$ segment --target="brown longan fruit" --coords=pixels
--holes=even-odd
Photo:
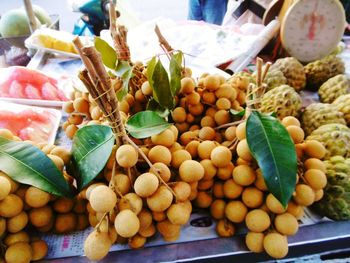
[[[267,191],[268,189],[266,185],[265,180],[262,173],[261,169],[260,168],[255,171],[256,173],[256,179],[254,183],[255,187],[260,190],[263,191]]]
[[[249,232],[248,232],[245,238],[245,243],[249,250],[255,253],[260,253],[264,251],[263,242],[264,238],[264,234],[263,233]]]
[[[87,187],[86,192],[86,199],[89,200],[90,196],[91,193],[94,188],[100,185],[105,185],[104,183],[100,182],[96,183],[94,183]]]
[[[183,149],[179,149],[172,153],[172,157],[171,166],[175,168],[179,168],[182,163],[187,160],[191,160],[192,158],[191,154],[187,151]]]
[[[236,148],[237,154],[238,156],[246,161],[250,162],[253,158],[252,154],[251,153],[246,139],[242,139],[237,145],[237,150]]]
[[[239,223],[243,222],[245,218],[248,211],[247,207],[243,204],[243,202],[236,200],[238,201],[231,201],[226,204],[225,210],[225,214],[226,218],[235,223]]]
[[[128,240],[128,244],[130,248],[135,249],[142,248],[145,244],[147,240],[146,237],[144,237],[138,234],[136,234],[136,235],[132,237]]]
[[[215,138],[215,134],[216,134],[214,129],[208,126],[204,126],[206,127],[202,127],[199,131],[199,138],[202,140],[208,140],[210,141],[214,139]]]
[[[82,115],[75,113],[73,113],[69,115],[68,119],[67,119],[70,124],[78,125],[82,124],[83,120],[84,120]],[[67,133],[67,129],[66,127],[66,131]]]
[[[309,186],[305,184],[297,184],[295,189],[295,193],[293,196],[295,202],[300,205],[305,206],[309,206],[314,202],[315,198],[315,194],[312,188]]]
[[[147,228],[151,225],[153,221],[152,214],[148,209],[143,208],[139,214],[137,215],[139,219],[140,223],[140,227],[139,231],[141,231]]]
[[[204,88],[210,91],[214,91],[218,89],[220,86],[220,79],[218,75],[215,75],[211,74],[207,76],[206,76],[203,81]]]
[[[71,211],[73,209],[74,205],[74,201],[71,199],[63,197],[60,197],[56,199],[53,204],[53,208],[56,212],[63,213],[67,213]]]
[[[205,160],[201,160],[200,163],[203,166],[204,170],[204,178],[203,176],[202,180],[209,180],[213,178],[216,175],[217,169],[214,165],[211,160],[207,159],[203,159]]]
[[[166,186],[162,185],[161,185],[154,194],[147,198],[147,204],[150,209],[151,210],[157,212],[161,212],[166,210],[171,204],[173,199],[173,195]]]
[[[198,162],[194,160],[186,160],[180,165],[179,170],[179,175],[182,181],[184,181],[190,183],[192,182],[201,180],[204,176],[205,171],[204,170],[203,166]]]
[[[292,116],[286,116],[288,117],[284,117],[281,122],[285,127],[292,126],[296,126],[300,127],[300,123],[298,119]]]
[[[49,224],[53,217],[53,213],[51,207],[47,205],[43,207],[31,209],[29,212],[29,219],[32,225],[36,226],[37,227],[42,227]]]
[[[181,181],[177,181],[179,182],[173,182],[175,183],[171,186],[174,192],[175,192],[176,198],[177,201],[180,202],[186,201],[189,197],[191,193],[191,187],[188,183]]]
[[[15,193],[19,187],[19,183],[18,183],[10,178],[8,175],[1,171],[0,172],[0,178],[5,178],[10,182],[11,188],[10,193]]]
[[[144,174],[139,175],[135,181],[134,186],[135,193],[141,197],[145,197],[144,198],[152,195],[157,189],[159,185],[159,181],[157,177],[157,176],[152,173],[142,173]]]
[[[209,140],[205,140],[200,143],[198,147],[198,154],[201,159],[210,159],[211,151],[216,147],[216,143],[213,141]]]
[[[229,110],[231,107],[231,101],[227,98],[219,98],[216,102],[216,106],[218,110]]]
[[[36,208],[44,206],[50,201],[50,194],[33,186],[30,186],[25,193],[25,202],[30,206],[34,208]]]
[[[190,77],[185,77],[181,79],[181,87],[180,92],[183,93],[188,94],[194,91],[195,87],[195,83],[193,79]]]
[[[302,128],[298,126],[292,125],[288,126],[286,128],[294,143],[297,144],[303,142],[305,135],[305,134]]]
[[[174,109],[171,114],[174,122],[179,123],[185,122],[186,118],[186,113],[185,109],[181,107],[178,107]]]
[[[198,182],[198,186],[197,189],[201,191],[203,191],[210,190],[212,187],[214,183],[214,179],[205,180],[203,179]]]
[[[99,221],[96,216],[96,214],[89,213],[88,215],[88,219],[89,223],[92,227],[95,227],[99,222]]]
[[[191,93],[186,96],[186,100],[189,105],[196,105],[200,103],[200,101],[201,97],[199,93],[194,91],[194,92]]]
[[[221,237],[232,237],[235,233],[235,227],[233,223],[225,219],[221,219],[217,222],[216,226],[216,230],[217,234]]]
[[[214,128],[216,125],[216,123],[213,117],[209,116],[205,116],[201,119],[200,123],[201,127],[209,127]]]
[[[223,189],[224,183],[220,181],[216,181],[213,186],[213,196],[216,198],[221,199],[219,198],[223,198],[225,197],[224,192],[224,187]]]
[[[225,137],[227,141],[234,141],[232,140],[236,139],[236,129],[238,129],[234,126],[230,126],[232,127],[228,127],[225,131]]]
[[[247,186],[253,184],[256,178],[255,170],[254,172],[253,168],[247,165],[239,165],[234,168],[232,173],[234,181],[238,184],[243,186]]]
[[[263,243],[264,248],[267,254],[274,258],[281,258],[285,257],[288,253],[288,242],[286,237],[278,233],[268,233],[265,237]]]
[[[270,193],[270,194],[267,195],[266,200],[266,204],[269,210],[273,212],[273,213],[280,214],[285,212],[287,208],[283,207],[283,206],[280,202],[274,195]]]
[[[24,211],[13,217],[8,219],[6,223],[6,228],[8,232],[12,233],[16,233],[22,230],[27,226],[28,220],[28,216],[26,212]],[[1,230],[0,233],[1,235]]]
[[[213,164],[217,167],[225,167],[230,164],[232,158],[232,154],[228,147],[222,146],[217,146],[211,151],[210,158]]]
[[[89,220],[87,215],[85,214],[78,214],[77,217],[77,221],[76,230],[81,231],[85,229],[89,226]]]
[[[32,259],[30,260],[35,261],[40,260],[44,258],[47,254],[48,250],[48,247],[47,243],[43,240],[38,240],[31,242],[30,245],[32,249]]]
[[[140,89],[136,91],[135,94],[135,99],[138,103],[139,102],[143,103],[147,101],[147,99],[143,93],[142,93],[141,89]]]
[[[287,235],[287,236],[296,234],[296,231],[297,233],[299,227],[297,219],[292,214],[288,213],[282,213],[284,214],[280,214],[275,217],[274,224],[277,231],[283,235]]]
[[[236,128],[236,135],[239,140],[242,140],[246,138],[246,122],[243,122],[239,124]]]
[[[93,107],[90,111],[90,112],[92,120],[99,120],[103,117],[103,113],[99,107],[97,106]]]
[[[186,145],[185,150],[190,153],[190,154],[192,158],[196,158],[198,155],[198,147],[200,143],[201,142],[197,141],[193,140],[194,141],[191,141]]]
[[[288,206],[286,212],[290,213],[291,214],[298,219],[300,219],[300,216],[304,214],[303,213],[304,207],[297,204],[293,201],[289,201]]]
[[[245,222],[247,227],[250,231],[257,232],[262,232],[269,228],[271,221],[269,216],[268,213],[263,210],[259,209],[255,209],[248,212],[245,218]]]
[[[173,204],[167,209],[166,214],[168,219],[172,224],[183,225],[187,223],[189,221],[192,209],[188,209],[187,205],[184,203],[178,202],[174,204]]]
[[[23,209],[23,201],[17,195],[13,194],[9,194],[1,201],[0,202],[0,216],[7,218],[10,218],[15,216],[19,214]]]
[[[67,101],[65,102],[64,102],[62,106],[62,110],[66,112],[66,113],[70,113],[74,112],[74,108],[73,103],[72,101]]]
[[[65,130],[65,132],[67,136],[69,139],[73,139],[73,136],[74,138],[76,131],[77,133],[78,128],[75,124],[71,124],[67,126]]]
[[[90,260],[97,261],[102,259],[107,255],[112,244],[110,239],[108,233],[100,231],[94,230],[95,231],[91,232],[85,240],[84,245],[84,253],[86,257]]]
[[[315,193],[315,197],[314,202],[316,202],[322,199],[324,195],[324,190],[322,189],[318,189],[320,190],[316,190]]]
[[[142,83],[141,88],[142,93],[146,96],[151,96],[153,94],[153,90],[148,81],[146,81]]]
[[[126,144],[120,146],[119,147],[116,152],[116,159],[119,165],[124,168],[129,168],[135,166],[138,160],[138,153],[134,147],[130,145]]]
[[[213,107],[210,107],[206,110],[205,115],[205,116],[209,116],[213,118],[214,120],[215,114],[217,111],[218,110]]]
[[[213,200],[212,196],[208,193],[204,191],[198,191],[197,198],[196,196],[195,202],[196,206],[202,208],[208,208],[211,204]]]
[[[160,222],[166,219],[167,217],[165,212],[157,212],[151,211],[153,219],[158,222]]]
[[[326,173],[326,167],[323,161],[320,160],[316,158],[309,158],[304,161],[304,166],[306,170],[313,169],[317,169],[325,173]]]
[[[216,125],[222,125],[230,122],[230,113],[228,111],[224,110],[218,110],[215,114],[214,118],[216,123],[218,124]]]
[[[114,186],[118,188],[118,189],[123,195],[129,192],[131,188],[131,184],[130,179],[127,175],[118,173],[119,174],[115,174],[114,181]]]
[[[308,169],[304,174],[304,178],[309,186],[310,186],[315,190],[320,190],[324,188],[327,184],[327,178],[325,173],[320,170],[316,169]]]
[[[126,100],[122,100],[124,101],[119,102],[119,108],[120,112],[129,113],[130,109],[130,107]]]
[[[0,200],[2,200],[10,194],[11,190],[11,184],[9,180],[5,177],[0,177]]]
[[[150,172],[155,174],[154,168],[156,170],[160,176],[163,180],[164,182],[168,182],[170,180],[171,176],[171,172],[168,166],[163,163],[159,162],[158,163],[154,163],[152,169],[151,167]]]
[[[91,192],[89,199],[91,205],[93,209],[97,212],[105,213],[110,211],[115,207],[117,200],[116,194],[115,193],[112,189],[107,186],[103,185],[99,185],[94,188]]]
[[[137,215],[141,212],[143,204],[141,197],[134,193],[129,193],[125,195],[124,195],[122,199],[118,202],[118,207],[119,211],[121,211],[127,209],[132,211]]]
[[[160,162],[165,164],[166,165],[170,165],[171,161],[171,153],[169,149],[164,146],[160,145],[156,145],[150,149],[148,156],[149,160],[153,163]]]
[[[77,222],[77,218],[76,214],[72,213],[67,213],[65,214],[58,214],[56,217],[54,227],[55,232],[59,234],[68,233],[74,231],[76,228]]]
[[[188,109],[189,113],[190,113],[195,116],[200,116],[203,112],[204,111],[204,107],[202,103],[197,103],[199,104],[192,105],[188,105]]]
[[[138,233],[139,234],[142,236],[147,238],[153,236],[156,232],[156,228],[154,224],[152,223],[150,226],[144,229],[140,229]]]
[[[123,237],[128,238],[133,236],[139,231],[140,227],[140,222],[136,214],[130,210],[126,209],[119,212],[116,217],[114,222],[115,228],[118,234],[119,235]]]
[[[151,140],[154,145],[162,145],[166,147],[169,147],[173,145],[176,139],[175,138],[174,133],[169,129],[167,129],[162,132],[158,134],[154,135],[151,136]]]
[[[176,237],[180,234],[181,227],[180,225],[172,224],[168,219],[157,223],[157,228],[160,233],[163,237],[169,238]]]
[[[74,100],[73,103],[74,110],[81,113],[88,113],[89,111],[89,106],[90,106],[88,101],[86,99],[82,98],[78,98]]]
[[[7,223],[5,219],[1,217],[0,218],[0,237],[2,237],[6,230],[6,223]]]
[[[225,197],[230,199],[234,199],[238,198],[241,194],[243,190],[243,187],[235,182],[233,179],[228,179],[230,180],[226,180],[223,185],[223,189],[224,195]]]
[[[49,157],[55,165],[56,166],[58,170],[62,172],[64,167],[64,161],[58,156],[50,154],[47,154],[47,157]]]
[[[29,263],[32,259],[32,249],[28,242],[17,242],[17,243],[10,245],[7,249],[5,254],[5,258],[6,262],[11,263]]]
[[[216,97],[219,98],[236,99],[237,95],[237,91],[228,84],[222,84],[215,92]]]
[[[232,178],[232,174],[234,167],[233,163],[231,161],[227,166],[223,167],[219,167],[217,171],[217,174],[216,174],[219,179],[223,180],[227,180],[231,178]]]
[[[24,231],[22,231],[15,233],[6,235],[4,242],[6,246],[9,246],[16,243],[21,242],[28,242],[30,241],[30,237],[29,237],[28,233],[23,230]]]
[[[258,189],[254,187],[248,187],[244,189],[242,193],[242,200],[245,205],[249,208],[256,208],[262,205],[264,200],[264,196],[263,192]]]
[[[210,213],[213,218],[219,220],[219,219],[223,219],[225,216],[225,210],[226,202],[224,200],[220,199],[215,199],[210,206]]]
[[[50,152],[51,155],[55,155],[59,157],[63,160],[64,164],[68,164],[70,160],[71,156],[70,152],[68,150],[61,146],[55,146]]]
[[[212,105],[213,104],[215,103],[216,99],[215,93],[208,91],[204,91],[202,95],[202,98],[203,102],[207,103]]]
[[[322,159],[325,155],[326,153],[326,149],[323,145],[323,144],[318,141],[314,140],[307,140],[305,143],[305,145],[304,150],[307,155],[312,158]]]

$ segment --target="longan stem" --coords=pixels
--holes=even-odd
[[[240,124],[241,123],[245,121],[244,119],[237,121],[221,125],[214,128],[214,130],[217,130],[229,127]]]
[[[172,54],[170,53],[174,50],[173,49],[168,42],[161,33],[160,29],[159,29],[158,25],[156,25],[154,31],[155,29],[155,32],[158,38],[159,43],[162,48],[163,46],[166,52]]]
[[[103,221],[108,214],[108,212],[105,212],[98,224],[95,226],[95,228],[99,233],[100,231],[100,227]]]

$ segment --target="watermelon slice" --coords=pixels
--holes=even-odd
[[[23,87],[19,82],[14,80],[11,84],[8,91],[10,97],[15,98],[26,98]]]
[[[25,87],[25,93],[27,98],[30,99],[38,99],[38,100],[42,99],[40,92],[36,87],[30,84],[27,84]]]

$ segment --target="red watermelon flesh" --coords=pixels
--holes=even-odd
[[[38,100],[42,99],[40,92],[36,87],[30,84],[27,84],[25,87],[25,93],[27,98],[30,99],[38,99]]]
[[[26,98],[23,87],[19,82],[14,80],[11,84],[9,88],[8,93],[11,98]]]

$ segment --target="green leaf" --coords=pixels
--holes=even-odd
[[[8,140],[0,136],[0,170],[4,171],[6,174],[14,180],[21,183],[31,185],[49,193],[60,196],[73,197],[74,195],[72,189],[64,178],[61,172],[57,168],[50,158],[47,157],[45,153],[40,150],[29,143],[13,141]]]
[[[115,50],[105,41],[99,37],[95,37],[94,42],[94,43],[96,50],[100,52],[104,65],[108,67],[109,68],[113,69],[116,67],[117,59],[117,55]]]
[[[149,137],[153,135],[158,134],[167,129],[171,124],[166,121],[155,112],[153,111],[143,111],[137,113],[130,118],[127,122],[125,128],[134,138],[141,139]]]
[[[122,79],[123,83],[121,88],[116,93],[118,101],[122,101],[129,91],[129,82],[130,80],[133,76],[133,69],[131,65],[130,65],[128,61],[119,61],[115,70],[116,75]]]
[[[233,109],[228,110],[230,111],[230,112],[233,116],[242,117],[245,115],[246,110],[245,109],[241,111],[237,111]]]
[[[167,118],[170,112],[168,109],[165,109],[159,105],[159,104],[153,97],[147,104],[146,110],[157,112],[156,113],[163,118]]]
[[[78,130],[73,140],[72,153],[72,166],[75,171],[75,178],[77,179],[79,191],[89,184],[102,170],[107,162],[110,155],[111,154],[115,139],[112,131],[110,127],[102,125],[92,125],[90,126],[86,126]]]
[[[246,128],[247,141],[251,152],[261,169],[267,186],[270,192],[280,201],[282,205],[286,207],[295,189],[297,170],[297,158],[294,144],[289,134],[283,125],[275,118],[269,115],[265,115],[255,111],[253,111],[248,118]]]
[[[181,73],[182,67],[181,69],[182,59],[182,52],[180,52],[175,54],[171,57],[169,69],[170,69],[170,79],[171,77],[170,84],[171,91],[173,98],[178,93],[181,87]]]
[[[154,72],[155,66],[157,62],[157,58],[155,57],[153,57],[147,64],[147,77],[150,87],[151,85],[152,90],[154,90],[154,84],[153,79],[152,77]],[[154,99],[158,102],[157,94],[154,93],[153,96]]]
[[[171,110],[175,106],[175,102],[170,86],[168,74],[164,67],[163,66],[160,60],[159,59],[157,63],[156,63],[152,77],[153,83],[153,95],[157,102],[163,107]]]

